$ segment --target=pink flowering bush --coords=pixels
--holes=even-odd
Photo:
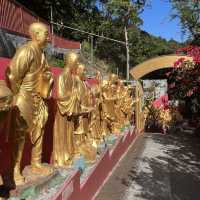
[[[167,73],[166,76],[168,76],[169,84],[168,86],[169,90],[169,94],[172,99],[179,100],[183,100],[191,103],[189,103],[191,109],[190,113],[191,112],[199,113],[199,117],[200,115],[200,47],[198,46],[188,46],[177,50],[177,54],[192,56],[192,61],[187,61],[183,58],[181,58],[174,63],[174,67],[172,71]]]

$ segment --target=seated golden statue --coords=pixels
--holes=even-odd
[[[74,136],[74,124],[80,111],[80,99],[76,82],[75,78],[75,74],[78,63],[79,55],[72,51],[71,51],[66,54],[64,60],[65,64],[63,71],[57,79],[56,83],[56,87],[57,95],[56,102],[57,106],[54,125],[53,153],[53,161],[54,165],[59,166],[66,166],[70,164],[74,155],[75,151]]]
[[[32,143],[31,167],[34,173],[44,174],[44,175],[48,174],[52,171],[49,167],[41,165],[42,147],[44,129],[48,116],[48,110],[45,104],[44,99],[48,98],[51,92],[52,85],[53,81],[51,73],[44,55],[43,50],[47,42],[48,33],[48,29],[44,24],[40,23],[34,23],[30,25],[29,30],[31,41],[27,43],[18,49],[9,66],[7,72],[7,76],[11,90],[14,95],[13,105],[17,108],[19,112],[16,112],[15,123],[13,126],[15,129],[13,134],[14,140],[13,158],[14,180],[16,185],[24,183],[24,178],[21,174],[20,169],[20,164],[22,156],[26,136],[28,133]]]

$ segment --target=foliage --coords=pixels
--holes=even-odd
[[[181,23],[183,32],[190,32],[188,33],[192,36],[193,42],[193,44],[200,45],[200,1],[198,0],[181,0],[183,1],[177,0],[170,0],[172,3],[173,8],[174,12],[172,15],[172,18],[179,18]]]
[[[56,58],[55,58],[51,56],[51,58],[48,58],[48,62],[50,66],[56,67],[60,67],[63,68],[64,66],[64,61],[60,59]]]
[[[178,54],[183,53],[192,56],[192,61],[186,61],[182,58],[175,62],[173,70],[166,75],[169,76],[169,93],[173,99],[187,101],[191,109],[188,111],[192,114],[200,114],[200,94],[199,96],[200,90],[200,47],[196,46],[187,46],[189,47],[182,48],[178,50]]]
[[[69,26],[90,32],[116,39],[124,42],[125,38],[124,30],[125,26],[128,28],[129,45],[130,49],[130,64],[133,66],[149,58],[160,55],[174,53],[177,46],[181,46],[177,42],[172,40],[168,42],[164,39],[150,35],[146,32],[139,29],[139,25],[143,24],[139,14],[143,11],[150,1],[148,0],[34,0],[30,1],[22,0],[18,1],[36,13],[41,17],[49,21],[50,21],[50,8],[53,7],[53,20],[59,23],[62,23]],[[124,76],[126,72],[126,50],[125,45],[100,38],[94,37],[94,53],[95,57],[100,59],[109,64],[112,71],[116,72],[118,67],[120,74],[121,72]],[[90,44],[91,37],[85,34],[55,26],[55,33],[66,38],[77,40],[82,42],[85,41]],[[90,45],[87,48],[87,53],[90,54]]]
[[[154,107],[153,104],[153,100],[149,95],[149,98],[146,98],[144,104],[144,111],[145,123],[145,127],[146,131],[155,131],[155,129],[160,129],[159,119],[160,113],[160,109]]]

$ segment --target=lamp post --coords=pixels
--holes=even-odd
[[[129,81],[129,71],[130,65],[129,64],[130,60],[129,49],[128,36],[127,27],[125,26],[124,30],[125,34],[125,38],[126,50],[127,63],[126,64],[126,81]]]

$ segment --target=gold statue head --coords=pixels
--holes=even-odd
[[[118,80],[118,76],[115,74],[110,74],[109,77],[109,83],[112,84],[116,84]]]
[[[85,79],[86,69],[84,64],[83,63],[79,63],[77,69],[77,74],[81,79]]]
[[[103,80],[102,85],[104,88],[108,83],[108,81],[107,80]]]
[[[80,57],[78,53],[74,51],[69,51],[65,54],[64,59],[64,67],[65,69],[67,68],[71,68],[69,69],[75,72],[78,65],[79,57]]]
[[[32,23],[29,28],[29,33],[32,40],[33,41],[37,43],[40,48],[44,48],[46,46],[48,39],[48,29],[46,25],[40,22],[34,22],[36,23]]]
[[[119,79],[118,79],[117,83],[118,81],[118,86],[121,87],[125,87],[123,80]]]

